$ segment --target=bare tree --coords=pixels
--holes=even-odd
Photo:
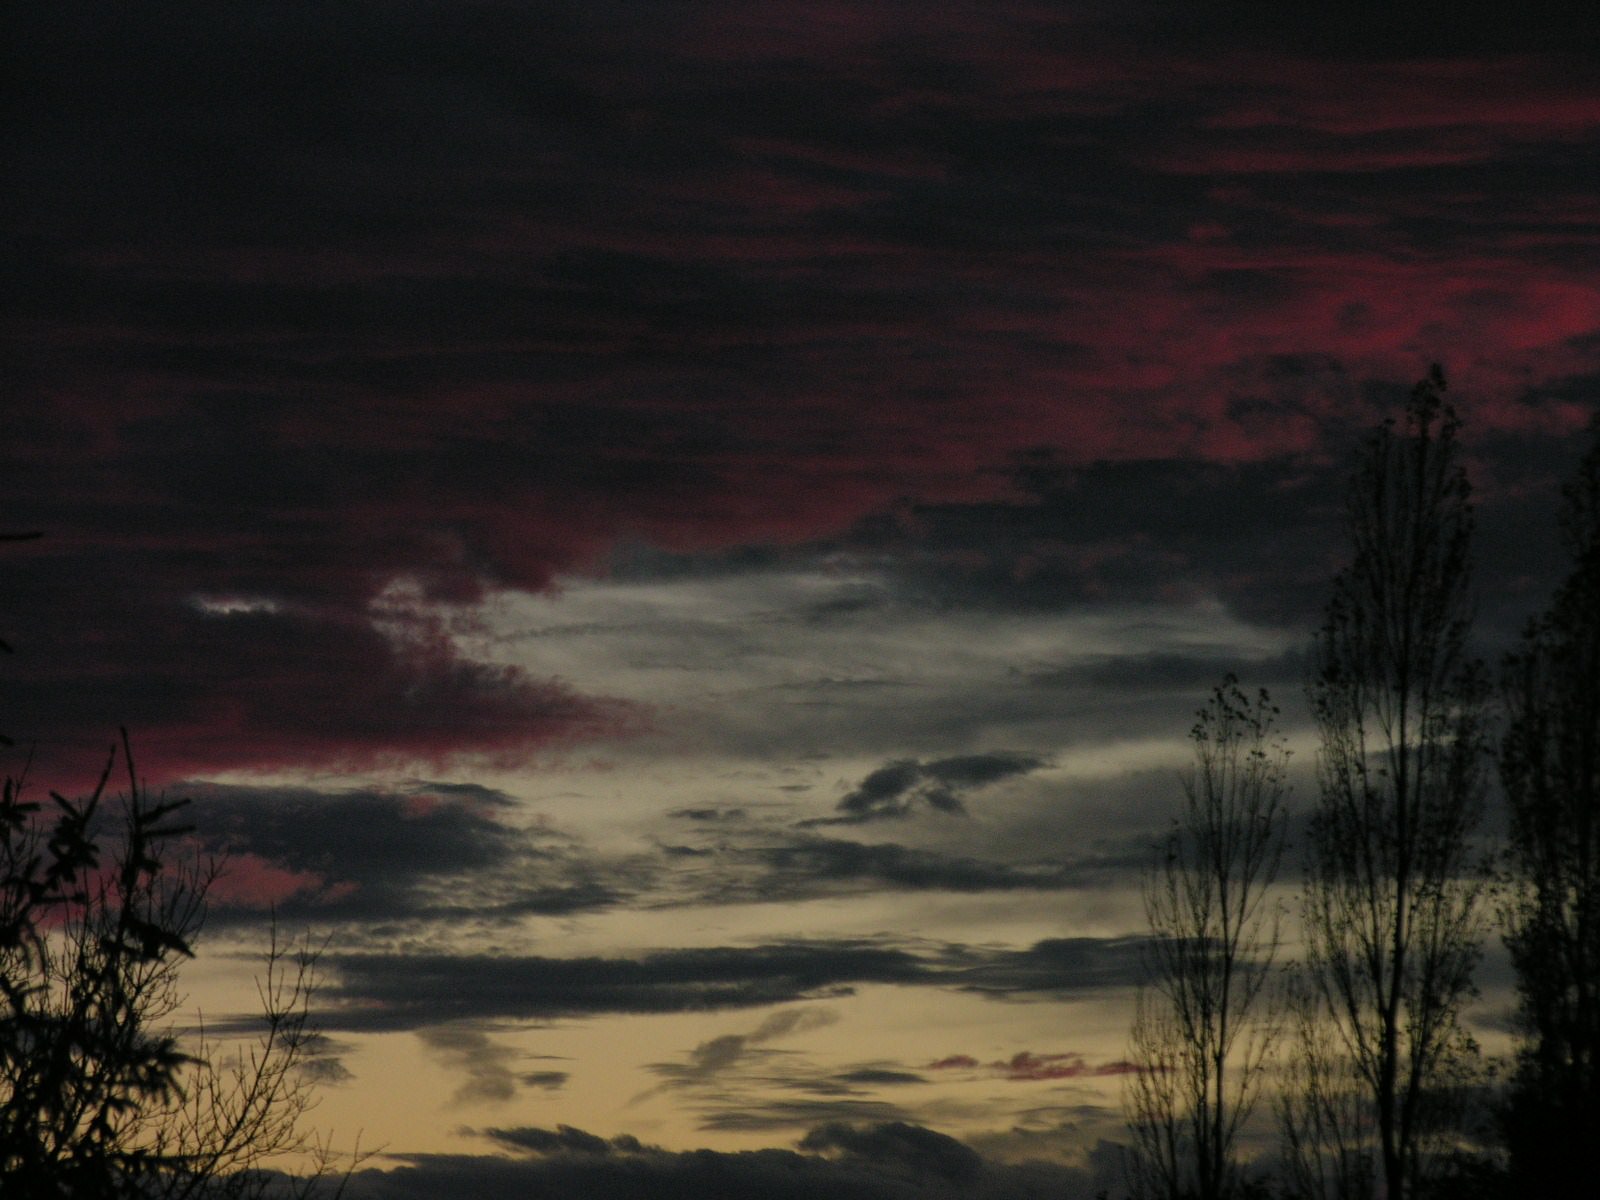
[[[204,918],[206,892],[218,872],[214,863],[178,852],[187,828],[175,823],[185,801],[153,801],[139,786],[123,736],[129,788],[122,807],[120,836],[107,843],[102,802],[116,753],[89,799],[77,803],[52,793],[55,816],[45,821],[19,780],[7,779],[0,800],[0,1191],[36,1198],[250,1196],[282,1182],[264,1169],[287,1156],[312,1159],[312,1170],[298,1181],[302,1193],[331,1165],[331,1156],[300,1127],[314,1097],[304,1069],[315,1041],[306,1019],[314,981],[315,950],[272,941],[260,985],[263,1018],[252,1044],[229,1059],[214,1040],[186,1041],[175,1022],[184,1002],[177,976]]]
[[[1248,699],[1230,674],[1200,713],[1193,729],[1194,765],[1183,780],[1184,807],[1164,845],[1161,860],[1146,876],[1142,896],[1152,936],[1146,956],[1147,981],[1138,998],[1131,1052],[1139,1071],[1130,1076],[1125,1100],[1133,1143],[1129,1179],[1139,1197],[1221,1200],[1240,1195],[1239,1137],[1257,1101],[1276,1022],[1277,1004],[1266,989],[1279,942],[1279,910],[1269,896],[1282,853],[1287,749],[1271,735],[1276,712],[1265,690]]]
[[[1319,800],[1311,825],[1302,921],[1313,1018],[1327,1020],[1335,1036],[1331,1048],[1360,1082],[1370,1113],[1376,1194],[1393,1200],[1412,1195],[1428,1175],[1454,1120],[1452,1108],[1477,1052],[1460,1019],[1480,952],[1484,875],[1475,866],[1472,839],[1484,805],[1485,691],[1481,667],[1468,656],[1471,507],[1458,442],[1459,420],[1443,399],[1445,379],[1437,366],[1413,391],[1400,429],[1388,421],[1364,443],[1346,511],[1354,559],[1338,576],[1317,645],[1310,699],[1320,733]]]
[[[1561,532],[1574,566],[1546,613],[1531,623],[1517,652],[1507,658],[1503,681],[1509,721],[1501,749],[1500,769],[1511,817],[1508,857],[1513,881],[1506,908],[1506,940],[1516,972],[1525,1037],[1508,1097],[1507,1138],[1514,1174],[1531,1194],[1556,1195],[1589,1170],[1594,1132],[1600,1125],[1600,426],[1597,422],[1592,445],[1564,494]]]

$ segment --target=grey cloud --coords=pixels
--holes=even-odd
[[[825,1099],[788,1099],[764,1097],[743,1097],[736,1101],[703,1106],[697,1127],[708,1132],[768,1133],[805,1128],[821,1122],[865,1121],[870,1122],[903,1121],[910,1115],[900,1106],[886,1101],[849,1098]]]
[[[753,883],[751,899],[762,896],[775,900],[868,886],[910,891],[937,890],[960,892],[1031,890],[1057,890],[1081,885],[1088,877],[1082,865],[1057,862],[1003,863],[918,849],[894,843],[864,843],[808,835],[783,844],[751,851],[767,871]]]
[[[687,1061],[679,1063],[663,1062],[649,1064],[647,1068],[663,1080],[661,1087],[677,1088],[694,1087],[709,1084],[732,1069],[747,1064],[756,1048],[780,1038],[825,1026],[838,1019],[830,1010],[815,1008],[792,1008],[771,1013],[751,1033],[722,1035],[700,1043],[688,1054]]]
[[[920,764],[910,760],[900,760],[870,773],[860,785],[840,802],[839,807],[846,812],[868,818],[875,816],[902,816],[908,809],[908,804],[903,798],[908,791],[924,777]]]
[[[1068,995],[1094,989],[1131,987],[1142,978],[1141,951],[1145,939],[1141,937],[1118,938],[1059,938],[1042,940],[1025,950],[991,954],[962,973],[959,985],[962,989],[998,996],[1031,994],[1039,997]]]
[[[332,980],[320,993],[326,1006],[318,1016],[327,1029],[406,1029],[452,1019],[495,1018],[530,1020],[619,1012],[658,1013],[758,1007],[833,994],[861,983],[918,982],[937,967],[907,950],[863,941],[780,943],[746,949],[718,948],[661,951],[638,958],[557,958],[434,954],[338,954],[324,960]]]
[[[832,1010],[811,1007],[789,1009],[770,1014],[755,1033],[748,1035],[723,1035],[700,1044],[681,1062],[651,1064],[648,1068],[664,1080],[652,1093],[671,1087],[688,1092],[684,1102],[698,1114],[699,1127],[707,1130],[744,1131],[806,1128],[822,1121],[899,1120],[906,1112],[881,1091],[927,1081],[926,1077],[885,1063],[867,1063],[843,1070],[818,1068],[800,1048],[762,1049],[762,1043],[833,1022]]]
[[[845,1085],[895,1086],[926,1082],[925,1076],[905,1071],[881,1067],[862,1067],[837,1074],[834,1078]]]
[[[880,941],[851,940],[783,942],[751,947],[668,950],[633,958],[550,958],[537,956],[414,954],[334,954],[323,961],[330,977],[320,993],[319,1024],[328,1030],[422,1029],[448,1021],[499,1020],[537,1021],[611,1013],[658,1013],[757,1008],[845,994],[860,984],[948,987],[1001,997],[1051,996],[1128,986],[1138,978],[1138,938],[1051,938],[1020,950],[944,945],[898,946]],[[750,1043],[771,1041],[820,1018],[793,1009],[772,1015],[750,1034],[724,1036],[703,1044],[687,1064],[673,1064],[667,1075],[708,1078],[747,1054]]]
[[[690,807],[670,811],[667,815],[672,818],[706,823],[739,822],[745,819],[747,811],[742,808]]]
[[[509,1148],[542,1155],[569,1153],[603,1155],[611,1153],[614,1143],[580,1129],[566,1125],[560,1125],[553,1131],[537,1127],[491,1128],[483,1130],[483,1135]],[[637,1151],[640,1147],[636,1139],[618,1139],[617,1148],[627,1151]]]
[[[744,1200],[907,1200],[1088,1200],[1102,1189],[1118,1186],[1113,1154],[1093,1153],[1088,1168],[1040,1162],[1011,1164],[988,1159],[947,1135],[891,1117],[856,1121],[824,1120],[802,1138],[797,1149],[767,1149],[729,1153],[708,1150],[668,1151],[625,1135],[608,1139],[578,1129],[502,1128],[483,1131],[498,1147],[519,1153],[517,1158],[459,1155],[394,1155],[406,1165],[392,1171],[362,1170],[351,1180],[348,1194],[360,1200],[430,1200],[443,1195],[471,1195],[482,1200],[522,1200],[531,1194],[551,1200],[707,1200],[708,1196]]]
[[[1035,755],[1012,752],[992,752],[925,761],[899,759],[873,771],[836,806],[843,816],[802,821],[801,827],[856,824],[903,818],[911,814],[919,802],[945,814],[965,814],[963,795],[1011,777],[1022,775],[1046,766],[1048,761]]]
[[[515,802],[504,794],[472,784],[420,782],[397,791],[321,791],[309,788],[191,784],[180,789],[196,799],[190,812],[207,846],[225,853],[257,856],[275,867],[321,882],[275,900],[278,918],[300,921],[351,921],[393,927],[407,922],[458,919],[504,920],[533,915],[562,915],[612,906],[640,885],[627,867],[593,862],[567,840],[547,830],[509,825]],[[222,925],[263,919],[264,904],[230,904],[213,904],[212,921]]]
[[[1040,687],[1122,692],[1172,691],[1202,696],[1230,672],[1238,675],[1247,687],[1266,686],[1274,695],[1292,696],[1298,694],[1306,675],[1305,650],[1296,648],[1276,657],[1243,662],[1236,653],[1197,646],[1192,651],[1118,655],[1092,658],[1056,669],[1044,668],[1027,673],[1028,682]]]
[[[511,1100],[516,1095],[518,1079],[508,1064],[511,1054],[509,1048],[495,1042],[480,1030],[465,1026],[437,1026],[416,1030],[417,1036],[445,1065],[464,1074],[466,1078],[453,1095],[452,1103],[459,1105],[478,1103],[501,1103]]]
[[[304,1053],[299,1069],[304,1077],[318,1086],[337,1086],[350,1082],[355,1076],[345,1065],[343,1059],[353,1048],[351,1044],[333,1039],[319,1032],[311,1034],[304,1046]],[[232,1027],[232,1023],[224,1021],[217,1028]]]
[[[1224,465],[1176,459],[1078,463],[1050,450],[1020,457],[1012,470],[1020,498],[1006,501],[918,505],[903,519],[869,519],[858,524],[850,543],[894,558],[903,586],[948,604],[999,609],[1057,610],[1088,602],[1147,601],[1169,597],[1174,579],[1195,593],[1220,596],[1239,614],[1271,622],[1309,622],[1321,606],[1333,567],[1314,548],[1336,544],[1343,475],[1321,464],[1284,457],[1265,462]],[[1313,417],[1326,440],[1350,439],[1382,410],[1379,406],[1331,405],[1343,418]]]
[[[549,1090],[560,1090],[571,1076],[568,1072],[556,1071],[538,1071],[523,1074],[518,1077],[521,1084],[526,1087],[531,1087]]]
[[[927,1128],[902,1122],[887,1122],[868,1126],[831,1122],[812,1129],[799,1143],[801,1149],[822,1152],[838,1152],[846,1158],[898,1165],[929,1172],[953,1181],[971,1180],[980,1173],[984,1162],[978,1154],[957,1140]]]

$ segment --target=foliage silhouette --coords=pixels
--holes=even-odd
[[[187,1047],[172,1021],[183,1003],[177,976],[204,918],[206,891],[217,876],[217,865],[183,849],[182,801],[151,799],[139,784],[125,732],[121,749],[128,780],[117,836],[109,836],[106,796],[116,750],[87,800],[73,801],[51,792],[51,815],[26,797],[25,778],[6,778],[0,797],[0,1192],[47,1200],[59,1197],[247,1197],[281,1192],[308,1195],[332,1167],[330,1148],[301,1131],[300,1119],[315,1101],[305,1069],[316,1038],[307,1022],[316,955],[311,945],[288,946],[274,932],[259,987],[264,1012],[254,1045],[231,1056],[203,1034]],[[289,1155],[307,1158],[310,1170],[293,1180],[268,1166]]]
[[[1509,861],[1511,885],[1505,908],[1506,941],[1516,972],[1524,1041],[1508,1093],[1504,1122],[1512,1169],[1531,1194],[1560,1194],[1589,1173],[1590,1140],[1600,1124],[1600,424],[1596,423],[1591,447],[1565,491],[1560,531],[1574,566],[1546,612],[1530,623],[1517,650],[1506,659],[1502,681],[1509,724],[1501,746],[1500,771],[1510,814]]]

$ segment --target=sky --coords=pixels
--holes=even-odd
[[[1600,404],[1600,31],[1571,6],[1094,2],[311,0],[57,0],[8,6],[2,525],[43,537],[0,547],[0,718],[38,787],[85,787],[123,725],[150,787],[189,797],[204,846],[231,856],[189,984],[209,1015],[244,1012],[268,916],[324,938],[320,1124],[383,1151],[356,1183],[359,1197],[524,1196],[1087,1197],[1114,1183],[1131,990],[1139,977],[1139,873],[1175,809],[1194,711],[1227,671],[1279,699],[1301,811],[1315,789],[1303,687],[1307,644],[1344,553],[1340,504],[1355,445],[1439,361],[1461,414],[1478,515],[1478,644],[1498,655],[1560,577],[1555,498]],[[1505,992],[1490,977],[1478,1023],[1497,1029]]]

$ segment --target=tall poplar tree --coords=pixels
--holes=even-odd
[[[1303,918],[1309,999],[1317,1021],[1326,1024],[1362,1103],[1371,1143],[1362,1150],[1375,1192],[1392,1200],[1413,1195],[1426,1181],[1453,1124],[1453,1101],[1477,1050],[1461,1022],[1481,944],[1483,873],[1475,866],[1473,837],[1483,810],[1486,690],[1480,665],[1469,657],[1471,506],[1458,438],[1461,421],[1443,399],[1445,380],[1438,366],[1413,391],[1401,422],[1387,421],[1364,442],[1350,489],[1346,521],[1353,557],[1336,579],[1317,646],[1310,698],[1320,737],[1318,803],[1310,826]]]

